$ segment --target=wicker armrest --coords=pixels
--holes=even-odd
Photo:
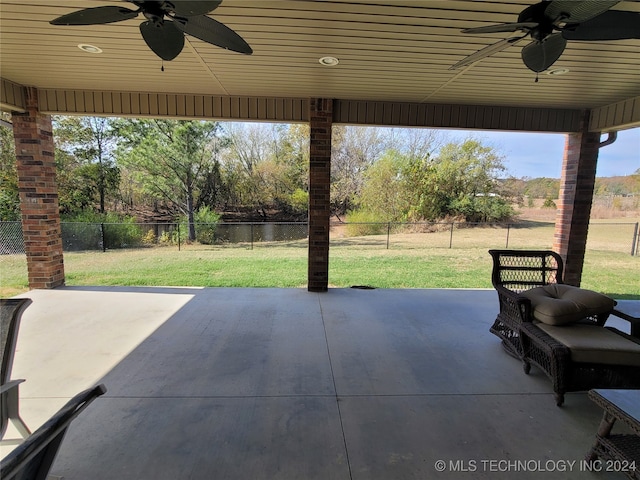
[[[617,317],[625,320],[630,323],[630,330],[631,336],[640,339],[640,318],[629,315],[614,308],[611,314]]]
[[[564,394],[567,388],[566,381],[567,370],[570,370],[571,356],[571,352],[568,347],[555,339],[532,323],[528,322],[522,325],[521,333],[523,340],[523,344],[525,360],[525,373],[529,372],[530,364],[534,364],[542,370],[552,382],[556,405],[561,406],[564,401]]]
[[[541,329],[535,324],[531,323],[526,324],[528,325],[523,325],[523,330],[527,335],[534,343],[543,344],[547,347],[551,349],[560,349],[569,353],[571,350],[562,343],[551,336]]]
[[[498,294],[500,303],[501,311],[507,310],[511,318],[517,317],[522,322],[531,322],[532,317],[531,314],[531,301],[518,293],[500,285],[496,285],[495,288]]]

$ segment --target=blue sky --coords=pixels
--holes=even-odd
[[[484,144],[494,147],[504,158],[504,163],[508,170],[508,174],[518,178],[523,177],[535,178],[540,177],[560,178],[565,140],[565,134],[543,134],[485,131],[446,131],[447,137],[455,141],[470,137],[479,139]],[[640,127],[628,130],[620,131],[617,140],[612,144],[601,149],[598,157],[597,176],[602,177],[630,175],[640,168]]]

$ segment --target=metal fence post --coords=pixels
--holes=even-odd
[[[508,248],[509,244],[510,225],[508,222],[507,226],[507,230],[506,243],[505,248]]]
[[[253,250],[254,234],[254,225],[252,222],[250,225],[250,249]]]
[[[452,246],[453,233],[454,227],[454,222],[451,223],[450,232],[450,242],[449,247],[451,250]]]
[[[389,249],[390,235],[391,224],[392,223],[388,222],[387,227],[387,247],[386,245],[387,250]]]
[[[180,229],[180,225],[178,222],[177,227],[178,236],[177,234],[178,240],[178,248],[180,252],[181,250],[181,238]]]
[[[637,251],[638,244],[639,230],[639,222],[636,222],[634,227],[634,231],[632,241],[631,255],[633,256],[636,255]]]
[[[100,225],[101,235],[102,245],[102,249],[103,253],[106,252],[106,239],[105,232],[104,223],[101,223]]]

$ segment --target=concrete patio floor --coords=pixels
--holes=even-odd
[[[300,289],[66,287],[53,290],[36,290],[23,295],[34,300],[23,316],[12,377],[27,379],[21,386],[21,416],[34,431],[75,393],[101,382],[108,390],[73,422],[51,472],[68,480],[131,479],[323,479],[530,478],[596,479],[623,478],[621,474],[585,472],[581,462],[592,444],[602,412],[582,393],[569,394],[562,409],[555,406],[549,380],[537,369],[525,376],[519,362],[504,353],[497,338],[488,332],[499,307],[493,290],[381,290],[334,289],[319,294]],[[627,302],[622,306],[631,313],[639,314],[640,302]]]

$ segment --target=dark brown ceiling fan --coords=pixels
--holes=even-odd
[[[252,54],[252,49],[242,37],[228,27],[205,15],[218,7],[223,0],[187,0],[151,1],[127,0],[136,6],[137,10],[116,6],[105,6],[89,8],[66,14],[49,22],[54,25],[84,25],[107,24],[132,19],[142,13],[147,20],[139,25],[142,37],[153,52],[164,60],[170,61],[179,55],[184,46],[184,34],[190,35],[211,44],[243,54]]]
[[[625,11],[609,10],[621,0],[552,0],[537,3],[526,8],[520,13],[516,22],[465,29],[461,33],[476,34],[511,32],[521,32],[523,34],[501,40],[466,57],[449,68],[456,69],[470,64],[501,51],[527,37],[531,37],[532,41],[522,49],[521,55],[524,63],[529,69],[537,73],[548,69],[561,55],[565,49],[568,41],[604,41],[640,38],[640,13]]]

